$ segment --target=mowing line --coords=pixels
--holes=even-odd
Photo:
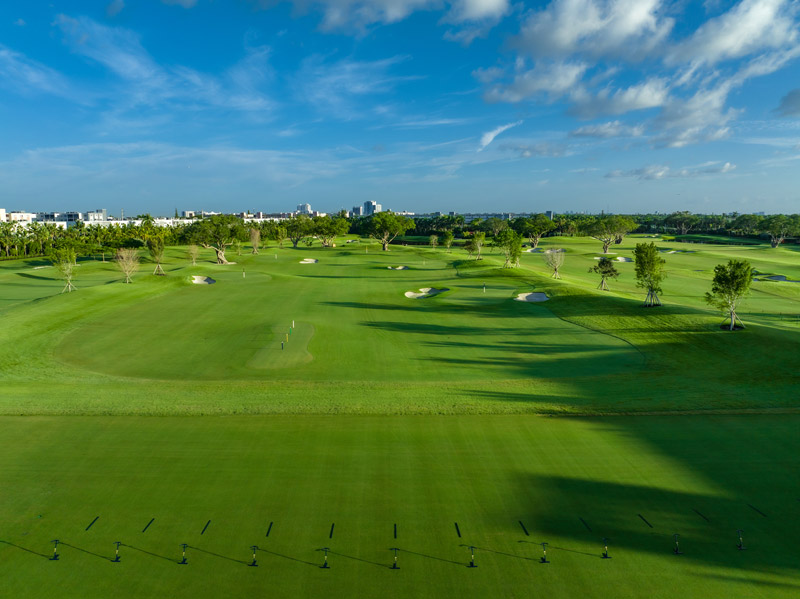
[[[529,533],[526,528],[522,521],[520,519],[519,523],[526,536],[529,536]]]
[[[204,528],[203,529],[200,534],[203,535],[206,530],[210,524],[211,520],[209,520],[206,524]]]
[[[99,516],[97,516],[85,529],[85,531],[88,531],[92,526],[99,518]]]
[[[142,531],[142,533],[146,532],[147,528],[148,529],[155,519],[156,518],[152,518],[144,528]]]
[[[639,518],[640,518],[651,528],[653,528],[653,526],[640,514],[638,514]]]
[[[334,529],[335,523],[332,523],[329,535],[329,538],[332,538],[333,536]]]
[[[711,521],[704,515],[697,510],[695,509],[693,509],[693,511],[706,521],[709,522]]]
[[[266,533],[266,537],[269,537],[269,535],[273,525],[273,524],[272,520],[269,525],[268,529]]]
[[[461,538],[461,535],[459,527],[457,522],[455,522],[455,527],[458,537]]]
[[[579,517],[579,519],[590,533],[592,530],[587,523],[582,517]]]
[[[746,504],[758,513],[764,517],[767,517],[767,515],[754,506],[750,504]]]

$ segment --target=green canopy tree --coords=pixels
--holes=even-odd
[[[191,242],[196,243],[207,249],[212,249],[216,252],[217,264],[228,264],[225,254],[227,248],[231,246],[235,240],[242,240],[246,233],[245,227],[242,220],[237,216],[219,214],[194,222],[187,230],[187,237]]]
[[[498,234],[495,238],[495,244],[501,251],[505,258],[504,268],[513,268],[519,266],[522,250],[522,237],[515,231],[511,229],[505,229]]]
[[[429,237],[429,244],[432,249],[434,249],[438,246],[439,242],[439,238],[438,235],[432,234]]]
[[[297,214],[283,222],[288,239],[292,242],[294,248],[297,248],[300,242],[307,237],[313,234],[313,223],[310,217],[304,214]]]
[[[637,225],[635,221],[628,217],[619,215],[607,215],[596,219],[586,225],[583,229],[585,234],[601,242],[603,249],[603,253],[608,253],[609,246],[613,243],[621,243],[625,235],[636,229]]]
[[[477,230],[466,242],[465,246],[470,256],[475,255],[477,260],[482,260],[482,249],[485,243],[486,233]]]
[[[718,309],[729,317],[730,321],[729,330],[733,331],[737,320],[743,329],[743,324],[736,314],[737,304],[749,291],[754,275],[753,268],[748,261],[731,259],[727,265],[717,265],[714,270],[714,274],[711,291],[705,294],[705,299],[708,304]]]
[[[556,224],[545,215],[540,213],[527,218],[523,218],[517,219],[516,227],[519,233],[526,236],[530,243],[532,248],[536,248],[542,237],[556,228]]]
[[[597,289],[605,290],[609,290],[607,283],[607,279],[611,278],[615,279],[619,277],[619,272],[616,268],[614,261],[607,257],[601,257],[596,265],[589,269],[590,274],[591,273],[599,274],[601,277],[601,281]]]
[[[450,253],[453,242],[455,237],[452,231],[448,230],[443,233],[442,240],[443,244],[447,249],[448,253]]]
[[[635,274],[637,282],[637,286],[647,290],[647,295],[644,304],[645,307],[651,307],[662,306],[658,294],[662,292],[661,283],[666,276],[663,270],[665,260],[660,255],[654,242],[637,244],[634,250],[635,268]]]
[[[798,215],[790,216],[779,214],[766,217],[760,224],[760,229],[770,236],[771,247],[776,248],[784,241],[787,236],[797,232],[798,226]]]
[[[337,236],[345,235],[349,231],[350,225],[349,221],[345,218],[338,216],[333,217],[327,216],[316,216],[312,218],[313,226],[313,234],[321,240],[323,247],[332,247]]]
[[[675,228],[682,235],[686,235],[691,230],[699,225],[701,221],[700,217],[687,211],[681,211],[670,214],[665,220],[665,224]]]
[[[388,251],[388,244],[399,235],[403,234],[408,230],[413,228],[415,224],[413,220],[408,217],[388,211],[375,214],[371,217],[368,230],[371,237],[375,238],[381,242],[383,251]]]

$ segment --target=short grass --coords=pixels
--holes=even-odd
[[[501,269],[502,259],[487,247],[484,261],[470,260],[462,250],[393,247],[387,254],[367,242],[334,248],[264,249],[260,256],[235,256],[236,265],[188,264],[181,248],[169,249],[165,277],[154,277],[147,261],[129,286],[109,262],[81,260],[74,293],[59,294],[63,286],[45,260],[0,262],[0,597],[259,596],[404,597],[580,597],[795,597],[800,589],[796,541],[800,532],[798,374],[800,367],[800,283],[757,281],[740,312],[749,328],[732,334],[719,329],[722,318],[703,303],[714,266],[733,257],[749,259],[761,273],[800,279],[800,253],[795,248],[741,247],[656,241],[668,263],[661,309],[643,309],[630,262],[619,262],[621,277],[602,293],[589,269],[599,255],[596,241],[550,237],[541,245],[567,249],[562,281],[552,280],[537,252],[524,254],[521,269]],[[426,300],[408,300],[403,293],[432,285],[450,291]],[[517,293],[543,290],[551,299],[541,305],[514,302]],[[616,256],[631,258],[634,238],[612,248]],[[321,547],[330,547],[331,570],[321,570]],[[191,275],[209,275],[216,285],[191,285]],[[55,538],[61,540],[59,562],[47,561]],[[188,543],[189,565],[179,567],[180,543]],[[252,544],[258,545],[258,568],[247,568]],[[477,569],[467,569],[469,545],[476,546]],[[115,541],[121,541],[122,563],[110,563]],[[743,529],[747,551],[736,550],[736,529]],[[600,559],[602,537],[608,537],[611,560]],[[540,564],[541,542],[548,542],[549,565]],[[398,547],[400,571],[391,571],[392,547]],[[674,533],[679,533],[683,555],[672,554]]]
[[[484,261],[469,260],[462,250],[393,247],[385,254],[375,244],[346,244],[341,248],[266,249],[258,256],[236,256],[237,265],[219,267],[207,260],[192,268],[177,248],[169,252],[166,277],[153,277],[146,262],[132,285],[124,285],[111,263],[84,261],[78,270],[76,293],[59,294],[63,284],[40,261],[3,263],[0,271],[3,328],[0,332],[0,414],[396,413],[600,413],[795,408],[800,359],[800,283],[757,281],[741,312],[749,329],[732,334],[718,328],[723,319],[702,302],[715,265],[735,256],[750,260],[761,273],[800,278],[800,252],[784,249],[662,243],[669,276],[664,285],[663,308],[643,309],[631,263],[620,262],[621,279],[611,282],[612,292],[597,291],[597,277],[587,271],[597,258],[598,243],[587,239],[549,238],[542,247],[564,246],[568,252],[561,281],[550,279],[539,254],[525,253],[521,269],[502,269],[500,256],[487,248]],[[448,293],[422,300],[407,299],[403,292],[429,286],[449,288]],[[542,305],[511,301],[517,292],[544,291],[552,298]],[[210,275],[218,283],[202,287],[188,282],[192,274]],[[630,257],[635,238],[612,248],[620,257]],[[304,257],[318,258],[318,264],[299,264]],[[408,265],[408,270],[388,270],[389,265]]]
[[[797,499],[800,448],[795,420],[774,416],[705,416],[578,418],[545,418],[534,416],[375,417],[367,416],[259,416],[194,418],[168,417],[6,417],[0,420],[4,445],[16,450],[0,452],[1,522],[0,544],[4,597],[219,596],[444,597],[579,597],[674,597],[678,588],[682,597],[796,597],[799,589],[797,539],[800,534],[800,504]],[[47,561],[55,538],[61,540],[59,562]],[[188,566],[178,566],[182,543],[188,543]],[[257,545],[258,567],[249,569],[250,545]],[[116,541],[121,541],[121,563],[110,563]],[[330,570],[321,570],[323,547],[329,547]],[[467,569],[470,544],[475,547],[476,570]],[[603,536],[609,539],[610,560],[601,559]],[[743,529],[746,551],[737,551],[737,529]],[[393,547],[398,547],[399,571],[392,571]],[[545,541],[550,565],[538,563]],[[672,554],[676,532],[684,555]]]

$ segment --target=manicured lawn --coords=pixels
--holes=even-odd
[[[0,419],[4,445],[16,450],[0,454],[0,480],[3,490],[0,543],[4,593],[8,596],[244,596],[248,595],[362,597],[525,596],[533,593],[556,597],[593,596],[672,597],[678,587],[682,597],[794,597],[799,589],[796,541],[800,532],[800,505],[797,500],[800,447],[796,417],[739,416],[620,417],[593,419],[492,416],[416,417],[321,416],[248,417],[37,417]],[[258,568],[247,568],[250,545],[258,545]],[[55,537],[61,541],[59,562],[47,561]],[[321,570],[321,547],[330,547],[330,571]],[[476,546],[477,570],[467,569],[469,544]],[[188,543],[188,566],[179,566],[180,543]],[[122,541],[120,564],[110,563],[115,541]],[[673,533],[679,533],[683,556],[672,555]],[[540,565],[541,542],[548,542],[549,565]],[[611,560],[600,559],[603,537],[608,537]],[[399,571],[391,571],[392,547],[399,547]],[[736,530],[743,529],[747,551],[738,552]]]
[[[394,247],[388,254],[365,242],[332,249],[263,249],[260,256],[236,256],[237,265],[188,264],[180,247],[169,249],[165,277],[150,276],[147,262],[128,286],[110,262],[81,261],[74,293],[59,295],[63,285],[41,259],[0,264],[0,597],[278,596],[385,597],[795,597],[800,589],[800,450],[797,388],[800,369],[800,284],[757,280],[740,313],[749,328],[732,334],[719,329],[722,318],[703,303],[714,266],[733,257],[749,259],[761,274],[800,279],[800,254],[795,250],[661,242],[668,270],[661,309],[643,309],[630,262],[619,261],[620,278],[604,293],[591,273],[600,244],[589,239],[549,238],[541,246],[567,249],[561,280],[551,279],[538,253],[525,253],[520,269],[503,269],[497,252],[476,263],[460,250]],[[403,294],[425,287],[448,288],[442,295],[414,301]],[[549,295],[544,303],[513,302],[515,295],[535,291]],[[615,257],[631,258],[634,238],[612,248]],[[215,285],[192,285],[191,275],[210,276]],[[329,547],[330,570],[322,570],[322,547]],[[180,567],[181,543],[188,543],[188,564]],[[746,551],[737,550],[737,529],[743,529]],[[61,559],[48,562],[56,537]],[[604,536],[613,559],[600,559]],[[398,548],[400,570],[392,571],[393,547]],[[538,563],[544,541],[551,564]],[[109,562],[118,540],[122,562]],[[247,568],[255,543],[259,566]],[[478,568],[466,568],[474,545]],[[683,555],[672,554],[676,532]]]

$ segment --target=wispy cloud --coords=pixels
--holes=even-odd
[[[613,121],[600,124],[584,126],[569,132],[570,137],[576,137],[599,138],[604,139],[620,137],[637,137],[643,135],[645,126],[641,125],[632,126],[624,124],[618,120]]]
[[[500,126],[490,131],[484,133],[481,137],[479,147],[477,151],[480,152],[484,150],[496,137],[505,131],[522,124],[522,120],[515,122]]]
[[[689,178],[730,173],[736,169],[736,165],[729,162],[722,163],[716,161],[690,167],[685,167],[675,170],[666,165],[651,165],[627,171],[619,170],[615,170],[606,174],[606,178],[633,178],[641,180],[658,180],[668,178]]]
[[[113,17],[117,15],[125,8],[125,4],[124,0],[113,0],[106,6],[106,15],[109,17]]]
[[[783,117],[795,117],[800,116],[800,89],[794,89],[788,93],[782,98],[780,103],[776,110],[777,114]]]
[[[72,97],[69,84],[66,78],[60,73],[51,68],[5,46],[0,43],[0,85],[9,91],[22,94],[43,93],[64,97]]]

